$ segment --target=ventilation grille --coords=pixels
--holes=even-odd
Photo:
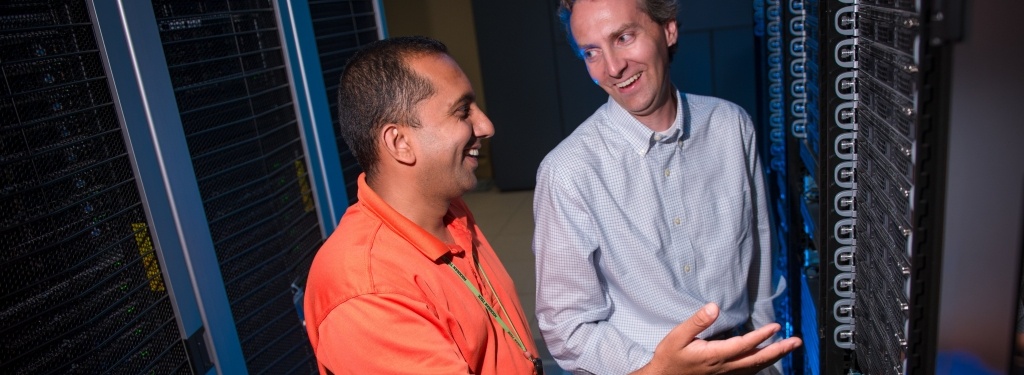
[[[857,269],[856,288],[858,296],[855,307],[857,355],[859,367],[865,373],[907,373],[910,287],[913,200],[912,195],[916,178],[915,163],[918,86],[916,46],[920,41],[922,15],[911,1],[886,1],[864,0],[859,3],[856,24],[858,32],[856,89],[859,97],[856,115],[859,127],[857,136],[858,158],[857,172],[859,216],[857,227],[858,244],[855,261]]]
[[[338,121],[338,89],[341,72],[349,59],[360,47],[379,39],[376,18],[371,0],[344,1],[340,0],[309,1],[315,36],[326,87],[332,122],[337,139],[337,145],[340,155],[349,203],[357,202],[357,177],[362,171],[343,138]]]
[[[271,1],[196,2],[190,1],[154,1],[154,8],[185,135],[230,304],[249,372],[259,374],[313,373],[317,371],[306,333],[297,314],[290,285],[306,270],[322,241],[280,39],[276,15]]]
[[[190,369],[146,223],[146,219],[84,1],[6,1],[0,5],[0,65],[4,78],[0,112],[0,270],[0,374],[76,373],[190,373]]]

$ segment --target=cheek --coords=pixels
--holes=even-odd
[[[598,63],[587,63],[586,66],[589,75],[592,81],[596,84],[598,83],[601,77],[601,70]]]

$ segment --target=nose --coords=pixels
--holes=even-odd
[[[475,108],[474,113],[478,115],[473,124],[474,136],[478,138],[488,138],[494,136],[494,129],[493,125],[491,121],[479,108]]]
[[[613,78],[621,78],[626,66],[625,59],[619,57],[617,53],[613,50],[608,50],[603,53],[606,73],[609,76]]]

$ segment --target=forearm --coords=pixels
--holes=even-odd
[[[625,374],[649,363],[653,357],[653,353],[645,349],[625,336],[606,321],[578,324],[574,328],[568,325],[554,329],[540,328],[548,342],[548,349],[561,367],[573,373],[594,373],[598,374],[609,373]]]
[[[651,353],[643,349],[608,322],[613,308],[592,262],[585,256],[572,256],[573,250],[551,246],[537,253],[537,314],[538,324],[550,352],[562,368],[572,371],[583,370],[598,373],[626,373],[641,366],[651,359]],[[535,245],[541,246],[554,244],[539,237]]]

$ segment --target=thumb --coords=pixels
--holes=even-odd
[[[717,319],[719,312],[718,305],[709,302],[688,319],[678,325],[670,331],[663,340],[661,345],[666,345],[670,348],[681,348],[686,346],[693,341],[695,337],[709,327]]]

